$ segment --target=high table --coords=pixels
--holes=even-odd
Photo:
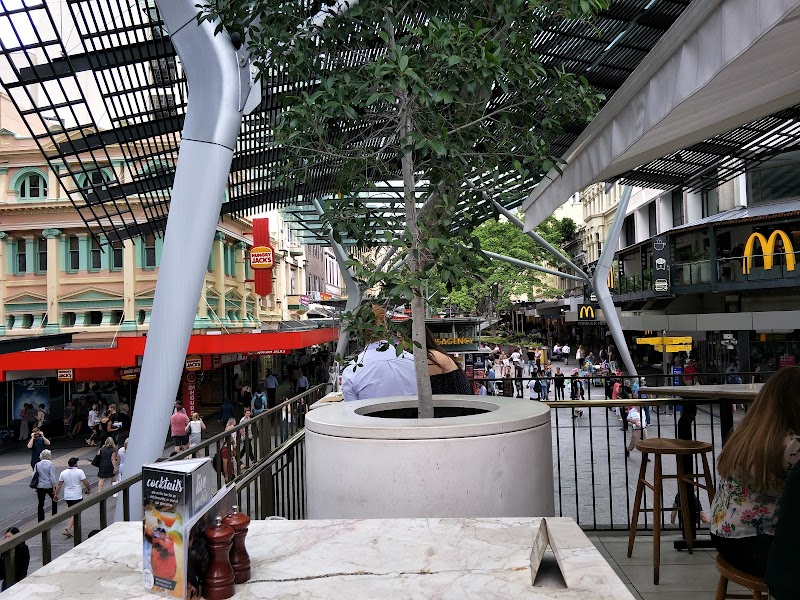
[[[645,386],[640,388],[640,393],[648,396],[719,400],[721,440],[723,444],[733,428],[733,404],[738,402],[752,401],[765,384],[759,383],[753,384],[732,384],[673,386]],[[678,439],[692,439],[692,423],[696,415],[696,406],[685,405],[681,413],[681,417],[678,422]],[[690,514],[694,514],[694,505],[695,493],[687,483],[687,492],[689,500]],[[698,548],[712,547],[710,540],[693,539],[693,546]],[[682,550],[686,549],[686,541],[677,539],[674,543],[675,549]],[[687,473],[692,473],[691,457],[686,456],[684,467]],[[695,536],[695,524],[692,520],[692,536]]]
[[[236,599],[320,598],[340,599],[459,598],[590,600],[634,600],[632,595],[572,518],[526,518],[252,521],[246,543],[251,557],[252,581],[236,586]],[[49,600],[75,599],[84,600],[152,599],[158,597],[145,591],[142,582],[142,528],[140,523],[115,523],[29,576],[2,594],[2,598]],[[549,546],[561,572],[543,565],[539,574],[540,561]]]
[[[649,396],[656,396],[669,397],[676,396],[684,398],[718,400],[722,400],[719,404],[720,412],[720,425],[723,443],[733,428],[733,404],[737,402],[752,401],[765,384],[759,383],[749,384],[693,385],[689,386],[645,386],[640,388],[640,392]],[[679,439],[691,439],[691,433],[690,429],[688,436],[682,435],[682,429],[679,421]],[[695,415],[690,411],[691,417],[688,422],[689,427]]]

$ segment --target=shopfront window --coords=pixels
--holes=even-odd
[[[747,171],[748,201],[752,203],[766,202],[797,197],[797,191],[800,187],[800,150],[781,154]]]

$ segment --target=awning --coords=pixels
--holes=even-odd
[[[589,126],[562,157],[566,162],[561,175],[552,170],[523,203],[526,228],[531,229],[545,219],[572,194],[592,183],[609,180],[640,165],[800,103],[800,0],[772,0],[766,3],[747,0],[696,0],[686,10]]]

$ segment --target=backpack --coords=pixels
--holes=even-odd
[[[263,393],[256,393],[253,398],[253,408],[256,410],[262,410],[264,407],[265,397]]]

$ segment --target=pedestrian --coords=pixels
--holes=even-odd
[[[62,488],[64,491],[64,500],[69,508],[79,502],[83,499],[83,493],[90,494],[90,485],[83,470],[78,468],[77,469],[78,457],[71,457],[68,461],[68,468],[61,472],[58,483],[56,487],[54,501],[58,501]],[[69,538],[73,537],[72,530],[75,518],[71,516],[63,533],[64,536]]]
[[[564,359],[564,365],[568,365],[569,358],[571,350],[569,343],[565,343],[561,349],[561,354]]]
[[[226,424],[229,419],[234,417],[234,408],[232,404],[228,398],[223,398],[219,411],[219,420],[222,425]]]
[[[225,431],[231,433],[226,439],[219,452],[219,457],[218,461],[221,468],[223,476],[226,482],[230,481],[235,475],[235,466],[234,459],[236,444],[236,432],[230,431],[236,426],[236,422],[234,418],[229,418],[226,424]]]
[[[252,403],[253,415],[256,416],[262,413],[267,407],[267,398],[266,394],[257,387],[256,388],[252,397]]]
[[[93,403],[87,417],[87,424],[90,431],[90,436],[85,443],[89,446],[97,446],[97,425],[99,421],[98,412],[98,407],[96,403]]]
[[[533,401],[534,400],[540,400],[540,383],[538,377],[534,376],[534,377],[530,379],[527,386],[529,390],[529,399]]]
[[[195,447],[201,443],[202,439],[202,433],[206,428],[206,427],[198,412],[192,414],[192,419],[188,425],[186,431],[188,434],[188,438],[189,448]]]
[[[298,395],[306,392],[309,388],[309,381],[305,373],[301,370],[298,377],[296,381],[296,392]]]
[[[117,460],[118,466],[117,471],[117,475],[115,483],[119,483],[122,481],[124,465],[125,460],[127,451],[128,442],[129,438],[124,439],[124,443],[117,448]],[[112,496],[117,497],[119,493],[116,493]]]
[[[276,404],[276,394],[279,383],[277,377],[273,374],[271,370],[267,370],[267,374],[263,384],[267,395],[267,408],[273,408]]]
[[[555,400],[557,401],[561,400],[562,401],[564,400],[565,378],[564,374],[561,372],[561,368],[558,367],[554,376]]]
[[[41,453],[48,446],[51,444],[50,440],[46,438],[38,427],[34,427],[31,433],[31,436],[27,444],[27,448],[31,449],[31,459],[30,463],[32,469],[39,462]]]
[[[124,414],[122,415],[130,416],[130,407],[128,403],[127,402],[126,398],[122,397],[121,399],[120,397],[119,408],[119,413]]]
[[[68,401],[65,405],[64,413],[63,417],[64,433],[65,437],[69,438],[73,437],[71,432],[72,430],[74,414],[75,414],[73,402]]]
[[[51,458],[51,451],[46,449],[41,451],[40,460],[34,467],[34,473],[38,473],[38,479],[36,487],[36,491],[38,499],[37,512],[38,522],[44,521],[44,505],[45,497],[49,496],[51,500],[51,514],[57,514],[57,503],[55,499],[54,489],[57,484],[55,472]]]
[[[255,460],[253,449],[253,438],[252,425],[248,425],[239,430],[240,434],[241,447],[239,451],[239,457],[242,458],[247,454],[252,462]],[[250,421],[252,417],[252,413],[250,407],[245,407],[243,415],[238,424],[241,425]]]
[[[579,345],[578,349],[576,352],[576,360],[579,367],[580,368],[583,366],[583,362],[586,356],[586,352],[583,345]]]
[[[22,542],[15,547],[14,552],[14,582],[9,584],[5,569],[5,560],[2,568],[3,578],[2,590],[6,590],[26,577],[30,561],[30,550],[26,543]],[[4,539],[8,540],[21,532],[17,527],[10,527],[5,531]]]
[[[170,419],[170,423],[171,435],[173,439],[174,451],[177,453],[184,449],[188,446],[188,436],[186,432],[190,419],[185,413],[176,410],[173,414]],[[178,408],[179,403],[176,401],[176,409]]]
[[[100,460],[97,477],[99,478],[98,485],[98,493],[102,492],[104,485],[106,479],[113,479],[118,465],[117,449],[113,439],[109,435],[106,439],[103,445],[98,452]]]
[[[630,425],[631,431],[631,437],[629,443],[626,448],[625,454],[626,458],[630,456],[630,451],[634,449],[637,442],[641,441],[642,433],[642,424],[639,409],[635,406],[629,406],[627,409],[627,421]]]
[[[38,409],[36,413],[36,426],[40,429],[42,428],[47,418],[47,414],[44,403],[40,403]]]
[[[531,347],[527,351],[527,357],[528,375],[530,376],[532,373],[536,364],[535,349]]]
[[[485,383],[486,382],[481,381],[480,384],[478,395],[481,396],[486,396],[487,394],[487,389]]]
[[[18,415],[20,419],[20,431],[18,439],[19,441],[23,441],[29,438],[30,433],[27,416],[28,403],[23,403],[22,407],[19,412]]]

